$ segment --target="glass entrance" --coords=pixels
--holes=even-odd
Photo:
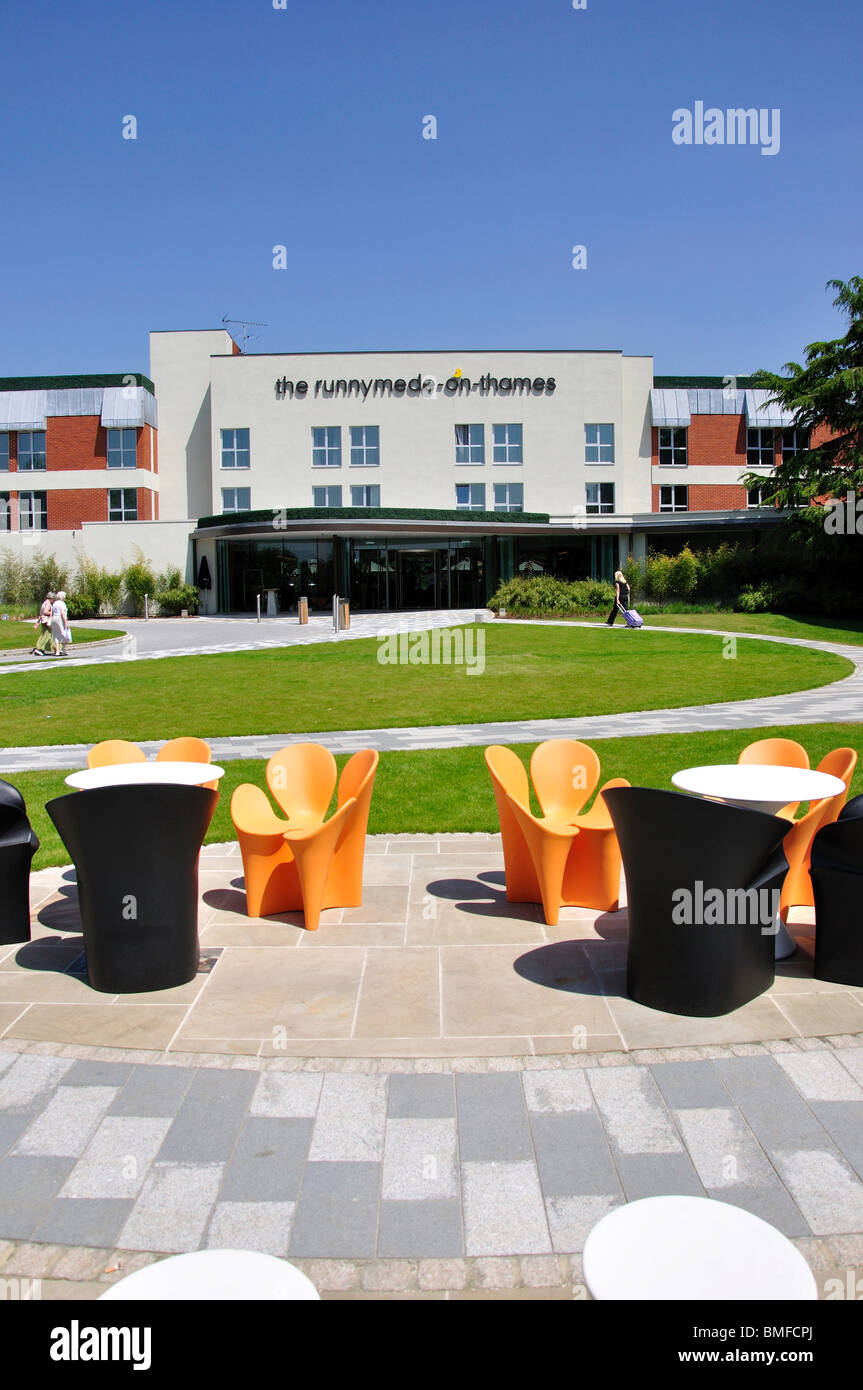
[[[401,547],[395,551],[396,569],[396,606],[400,609],[431,609],[447,606],[446,562],[447,554],[438,549],[410,549]]]

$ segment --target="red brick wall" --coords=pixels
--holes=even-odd
[[[61,489],[54,491],[47,491],[47,522],[49,530],[78,530],[84,521],[106,521],[108,517],[107,490],[83,488],[81,489]]]
[[[681,469],[678,477],[668,482],[688,486],[688,511],[732,510],[746,508],[746,489],[740,485],[726,485],[718,484],[696,485],[686,483],[685,471]],[[659,513],[659,490],[660,484],[654,483],[652,487],[652,512]]]
[[[80,417],[49,417],[47,421],[47,435],[46,442],[48,471],[93,469],[107,467],[107,438],[98,416]]]

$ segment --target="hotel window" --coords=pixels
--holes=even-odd
[[[380,465],[379,427],[375,426],[350,427],[350,466],[355,467],[375,467]]]
[[[250,468],[250,432],[248,428],[240,429],[221,429],[222,446],[221,451],[221,468]]]
[[[134,521],[138,520],[137,501],[137,489],[116,489],[108,491],[109,521]]]
[[[0,493],[0,531],[11,531],[11,516],[10,495],[8,492]]]
[[[27,491],[19,493],[19,530],[47,530],[47,494],[43,492],[33,492]]]
[[[607,514],[613,514],[615,508],[614,483],[587,483],[586,488],[586,514],[590,515]]]
[[[493,425],[493,463],[523,464],[523,426],[519,424]]]
[[[341,486],[322,487],[313,487],[313,505],[316,507],[342,507],[342,490]]]
[[[0,470],[9,471],[10,450],[9,439],[9,433],[0,433]]]
[[[769,507],[773,504],[764,500],[765,496],[769,489],[763,484],[747,489],[747,508],[749,509]]]
[[[356,485],[351,487],[351,507],[380,507],[380,485]]]
[[[455,425],[456,449],[456,464],[485,464],[484,425],[480,424]]]
[[[659,427],[659,466],[667,466],[682,467],[687,466],[687,428],[669,427]]]
[[[786,462],[809,449],[810,443],[810,435],[808,430],[802,429],[791,429],[783,431],[782,440],[782,461]]]
[[[688,510],[688,486],[659,486],[659,512],[684,512]]]
[[[747,433],[747,462],[749,467],[765,466],[772,467],[774,463],[774,432],[772,428],[748,428]]]
[[[462,510],[485,510],[485,484],[476,483],[472,484],[456,484],[456,508]]]
[[[109,428],[107,432],[107,468],[135,468],[137,464],[136,454],[137,430],[133,428]]]
[[[312,434],[313,456],[312,461],[314,467],[341,467],[341,426],[337,427],[312,427]]]
[[[46,435],[44,431],[27,431],[18,433],[18,471],[41,470],[46,469]]]
[[[251,488],[225,488],[221,489],[222,501],[222,514],[246,511],[251,510]]]
[[[494,512],[523,512],[523,483],[494,483]]]
[[[614,463],[614,424],[585,424],[585,463]]]

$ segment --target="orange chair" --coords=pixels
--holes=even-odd
[[[517,755],[509,747],[496,745],[486,748],[484,757],[491,776],[501,832],[507,900],[513,902],[539,902],[541,897],[538,879],[520,825],[510,805],[510,796],[525,806],[529,804],[529,785],[527,772]]]
[[[849,747],[831,750],[819,764],[817,770],[841,778],[845,785],[845,792],[811,803],[808,813],[795,822],[783,841],[783,851],[789,863],[789,870],[783,882],[780,899],[780,914],[785,922],[791,906],[815,906],[810,874],[811,850],[815,835],[823,826],[836,820],[846,800],[857,761],[857,752]]]
[[[212,755],[210,747],[204,740],[193,736],[186,736],[169,740],[156,752],[156,761],[177,761],[198,762],[208,764],[212,762]],[[202,784],[209,789],[218,790],[218,780]]]
[[[100,742],[88,751],[87,764],[88,768],[95,768],[117,764],[139,762],[146,762],[146,756],[137,744],[124,740],[114,739]]]
[[[631,785],[626,779],[619,778],[607,781],[598,793],[591,809],[577,817],[575,822],[579,832],[570,852],[563,884],[563,905],[578,905],[602,911],[616,911],[619,906],[621,867],[621,852],[613,822],[604,800],[604,793],[607,789]]]
[[[339,779],[337,809],[329,820],[324,820],[336,781],[335,759],[319,745],[293,745],[270,758],[266,773],[268,785],[288,815],[286,820],[277,815],[262,790],[246,783],[235,790],[231,803],[231,816],[238,833],[244,868],[248,915],[263,916],[302,909],[308,930],[316,930],[321,910],[330,907],[361,906],[364,847],[373,786],[379,755],[373,750],[361,750],[349,759]]]
[[[808,754],[803,746],[792,740],[783,738],[767,738],[756,741],[744,748],[738,758],[738,763],[782,766],[809,769],[810,763]],[[785,818],[793,821],[800,803],[794,801],[783,808],[777,813]]]
[[[569,824],[578,816],[598,785],[600,773],[600,760],[594,751],[585,744],[574,740],[559,739],[542,742],[535,748],[530,760],[530,777],[544,816],[554,823]]]

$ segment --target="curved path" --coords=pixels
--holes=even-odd
[[[842,656],[853,662],[854,671],[845,678],[809,690],[755,699],[560,719],[532,719],[483,723],[314,732],[290,732],[208,739],[216,763],[252,758],[267,758],[287,744],[314,739],[337,753],[350,753],[364,747],[393,751],[536,742],[551,738],[596,739],[817,723],[863,723],[863,646],[754,634],[730,634],[718,629],[652,627],[631,640],[649,641],[651,632],[690,633],[811,648]],[[0,751],[0,772],[85,767],[89,744],[9,747]],[[373,624],[365,617],[357,621],[348,636],[358,638],[473,621],[474,615],[461,610],[455,613],[383,615]],[[283,646],[288,638],[305,642],[341,640],[318,624],[308,636],[287,623],[280,634],[234,645],[156,649],[145,655],[150,657]],[[147,755],[154,755],[162,740],[140,743]],[[597,627],[594,623],[554,623],[558,626]],[[62,663],[62,670],[88,661]]]

